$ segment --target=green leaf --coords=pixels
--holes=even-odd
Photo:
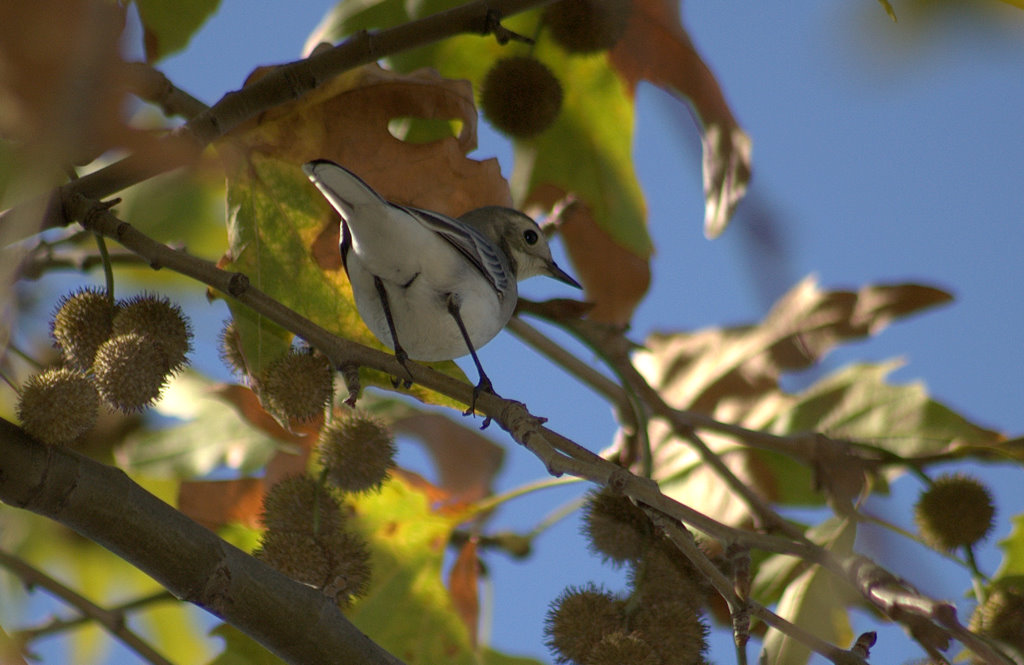
[[[995,581],[1011,577],[1024,577],[1024,514],[1018,514],[1011,519],[1012,527],[1010,534],[1003,540],[999,542],[999,546],[1003,551],[1003,559],[993,579]]]
[[[431,506],[426,495],[398,476],[387,482],[379,493],[360,496],[355,503],[356,516],[353,525],[369,542],[371,551],[371,586],[366,596],[358,600],[347,613],[354,624],[380,645],[409,665],[444,663],[451,665],[472,665],[479,662],[499,664],[527,664],[535,661],[507,656],[491,651],[477,652],[470,642],[469,631],[457,613],[442,577],[444,553],[453,529],[470,516],[466,511],[439,511]],[[396,608],[400,608],[401,620],[396,620]]]
[[[1000,433],[977,426],[937,401],[931,399],[923,383],[915,382],[896,386],[886,382],[887,376],[903,364],[900,360],[879,364],[854,364],[841,369],[818,382],[799,395],[793,406],[778,416],[771,425],[771,430],[777,433],[820,431],[832,437],[866,441],[877,447],[903,457],[910,457],[940,454],[963,445],[994,445],[1004,438]]]
[[[186,478],[202,477],[217,467],[228,467],[248,474],[262,468],[282,445],[247,422],[232,408],[216,395],[217,384],[193,372],[185,372],[172,382],[153,409],[161,415],[179,420],[180,424],[153,430],[142,430],[128,436],[125,443],[118,451],[118,460],[127,470],[152,476]]]
[[[208,665],[284,665],[285,661],[277,657],[256,641],[233,626],[225,623],[218,626],[211,630],[209,634],[224,639],[224,650],[210,661]]]
[[[837,645],[849,645],[854,637],[845,605],[857,596],[855,591],[830,572],[816,565],[804,571],[788,585],[779,602],[777,612],[780,616],[822,639]],[[767,655],[767,665],[805,665],[810,657],[810,650],[800,642],[773,628],[769,628],[764,639],[764,651]],[[825,547],[830,551],[841,554],[851,553],[857,528],[852,521],[843,519]]]
[[[219,7],[219,0],[135,0],[143,26],[147,61],[154,62],[170,54],[183,49],[189,42],[194,34]]]

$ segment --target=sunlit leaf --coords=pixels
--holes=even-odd
[[[777,613],[801,628],[832,644],[847,645],[852,642],[853,636],[846,605],[852,599],[856,597],[856,592],[832,573],[816,565],[807,569],[788,585],[778,604]],[[810,657],[810,649],[802,643],[773,628],[769,628],[764,639],[764,651],[769,665],[805,665]],[[852,550],[856,529],[853,521],[844,521],[841,528],[825,546],[829,551],[839,554],[847,554]]]
[[[715,238],[723,232],[737,205],[746,192],[751,172],[751,139],[739,126],[713,74],[698,53],[681,22],[678,3],[671,0],[633,0],[633,11],[624,36],[611,52],[611,62],[633,90],[640,81],[646,80],[691,103],[702,125],[703,179],[705,198],[705,214],[704,231],[707,238]],[[688,119],[687,114],[679,113],[680,117]]]
[[[755,429],[769,429],[777,433],[830,432],[858,416],[853,405],[846,419],[839,413],[812,415],[810,409],[799,410],[804,398],[784,393],[778,383],[783,373],[810,367],[839,343],[879,332],[897,317],[908,315],[950,299],[942,290],[917,285],[867,286],[856,292],[822,290],[809,278],[782,297],[760,324],[685,333],[651,335],[645,342],[645,350],[634,354],[634,363],[671,406],[712,414],[717,419]],[[859,429],[840,428],[834,433],[844,436],[897,437],[916,436],[921,446],[936,449],[935,437],[957,432],[971,442],[991,441],[990,435],[960,420],[962,427],[956,428],[956,415],[928,400],[920,389],[898,389],[884,385],[884,375],[865,373],[849,376],[845,391],[852,403],[864,409]],[[678,437],[664,421],[654,418],[648,428],[657,480],[666,493],[717,519],[738,525],[749,517],[747,504],[706,465],[687,440]],[[768,500],[802,503],[820,503],[824,496],[815,490],[809,457],[799,461],[786,456],[757,453],[730,437],[706,431],[701,437],[742,482]],[[809,417],[798,422],[794,418],[803,412]]]
[[[249,424],[215,392],[219,385],[193,372],[185,372],[172,381],[154,408],[156,412],[178,422],[158,429],[139,430],[129,435],[125,443],[116,453],[118,462],[126,469],[152,476],[191,478],[205,475],[217,467],[225,467],[244,472],[252,472],[263,467],[281,444]]]
[[[427,664],[443,662],[454,665],[471,665],[475,663],[534,663],[530,660],[511,657],[488,650],[479,652],[473,647],[469,630],[463,621],[443,580],[442,569],[444,553],[453,529],[471,515],[465,511],[441,512],[432,507],[427,495],[399,476],[384,485],[380,493],[361,496],[356,501],[354,526],[370,543],[372,576],[370,589],[347,613],[354,623],[377,643],[409,665]],[[395,621],[395,608],[401,608],[402,621]]]

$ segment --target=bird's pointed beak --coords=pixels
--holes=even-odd
[[[547,266],[548,275],[557,280],[580,289],[583,289],[582,285],[577,282],[573,277],[559,267],[557,265],[553,260]]]

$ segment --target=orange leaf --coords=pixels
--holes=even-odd
[[[241,478],[239,479],[212,481],[183,481],[179,489],[178,500],[178,508],[183,513],[211,530],[215,530],[229,523],[238,522],[250,527],[260,527],[260,517],[264,492],[262,479],[254,478]]]
[[[650,281],[649,261],[631,252],[618,243],[596,223],[589,208],[579,200],[562,208],[558,215],[560,227],[573,266],[577,267],[578,273],[588,298],[596,303],[588,315],[591,320],[619,326],[627,325],[635,308],[647,291]]]
[[[477,542],[475,538],[469,538],[463,546],[450,571],[448,584],[451,597],[457,612],[469,631],[471,644],[476,647],[479,618],[479,607],[478,582],[480,569],[477,551]]]

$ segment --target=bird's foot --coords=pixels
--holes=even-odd
[[[408,376],[407,378],[400,378],[394,375],[391,380],[393,387],[407,389],[411,388],[413,381],[412,375],[407,363],[409,359],[408,354],[400,347],[395,350],[395,355],[396,359],[405,371]]]
[[[478,384],[474,386],[470,403],[468,409],[462,413],[465,416],[474,415],[477,400],[480,394],[485,393],[497,396],[497,395],[490,380],[486,375],[482,375]],[[485,416],[480,428],[482,430],[488,427],[492,419],[490,416]]]

